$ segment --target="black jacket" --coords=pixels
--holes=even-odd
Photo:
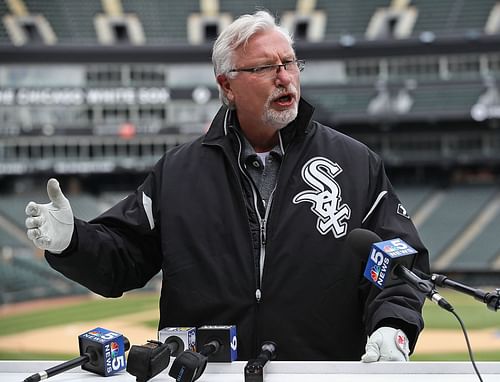
[[[359,360],[363,353],[367,335],[381,325],[401,327],[409,336],[412,349],[423,324],[420,310],[424,299],[407,286],[388,287],[381,292],[362,278],[364,264],[345,245],[346,233],[357,227],[370,229],[385,239],[400,237],[419,250],[415,266],[428,272],[428,256],[410,219],[398,213],[399,201],[386,175],[380,158],[364,145],[330,128],[311,120],[313,108],[301,99],[298,118],[284,130],[281,137],[285,153],[270,207],[266,214],[238,157],[240,140],[226,108],[221,108],[206,135],[191,142],[171,149],[161,158],[144,182],[135,192],[89,223],[75,219],[75,232],[69,248],[62,255],[45,254],[52,267],[100,295],[115,297],[128,290],[143,287],[159,270],[163,272],[159,328],[170,326],[200,326],[206,324],[237,324],[239,360],[254,357],[263,340],[273,340],[278,344],[280,360]]]

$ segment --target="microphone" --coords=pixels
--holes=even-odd
[[[497,311],[500,307],[500,288],[496,288],[496,293],[486,292],[478,288],[474,288],[469,286],[453,280],[444,275],[433,273],[429,275],[419,271],[415,271],[419,276],[425,279],[430,280],[433,284],[438,286],[452,289],[470,296],[479,301],[485,303],[490,310]]]
[[[137,382],[145,382],[152,378],[168,367],[171,356],[177,357],[186,348],[195,350],[195,328],[164,328],[158,332],[159,341],[149,340],[146,344],[139,346],[133,345],[129,353],[127,365],[127,372],[135,376]]]
[[[32,375],[24,380],[24,382],[37,382],[43,379],[46,379],[81,365],[82,369],[96,373],[102,376],[110,376],[126,368],[125,352],[129,349],[130,345],[128,339],[121,334],[102,328],[98,327],[82,334],[78,337],[79,343],[80,357],[70,360],[38,373]]]
[[[232,362],[237,360],[237,346],[236,325],[211,325],[198,328],[196,339],[197,347],[202,350],[200,352],[208,357],[208,362]]]
[[[266,363],[271,360],[275,360],[277,356],[276,351],[277,351],[275,343],[271,341],[267,341],[262,344],[261,348],[261,352],[256,359],[249,360],[244,370],[245,382],[263,382],[263,370]]]
[[[375,233],[366,229],[356,228],[350,232],[347,238],[347,243],[354,251],[358,255],[364,260],[367,252],[369,256],[364,272],[364,277],[380,289],[400,284],[404,282],[425,295],[430,300],[434,302],[444,309],[452,312],[454,309],[451,304],[447,301],[434,289],[432,284],[427,280],[422,279],[409,269],[413,267],[414,255],[418,252],[408,244],[399,238],[384,241]]]
[[[201,349],[199,353],[189,350],[183,352],[177,356],[169,371],[169,375],[174,378],[177,382],[191,382],[197,380],[203,373],[206,367],[208,361],[213,362],[231,362],[237,360],[237,347],[236,326],[232,325],[214,325],[212,326],[203,326],[197,329],[196,340],[197,348]]]
[[[165,343],[175,341],[179,343],[181,348],[179,353],[186,349],[194,351],[196,350],[196,327],[167,327],[162,329],[158,333],[158,341]]]

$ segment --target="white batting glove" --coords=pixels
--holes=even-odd
[[[409,361],[409,342],[407,336],[402,330],[389,327],[381,327],[369,336],[365,349],[366,351],[361,360],[366,363],[381,361]]]
[[[52,178],[47,182],[47,192],[51,202],[47,204],[39,204],[31,201],[27,205],[25,210],[27,217],[25,224],[27,229],[27,235],[38,248],[55,253],[60,253],[66,249],[70,244],[74,228],[73,213],[69,202],[62,192],[57,180]]]

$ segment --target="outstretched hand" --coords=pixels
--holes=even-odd
[[[55,253],[60,253],[66,249],[70,244],[74,228],[73,213],[69,202],[62,192],[57,179],[51,178],[47,184],[47,192],[51,203],[43,204],[39,204],[32,201],[28,203],[25,210],[27,217],[25,223],[27,230],[27,235],[38,248]]]

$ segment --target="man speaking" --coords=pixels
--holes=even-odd
[[[55,178],[48,181],[47,188],[50,202],[46,204],[29,203],[26,208],[28,236],[40,248],[46,250],[46,259],[54,269],[102,296],[116,297],[131,289],[140,288],[161,270],[163,279],[160,302],[159,329],[166,327],[232,324],[237,326],[239,360],[246,360],[257,356],[264,341],[272,341],[279,346],[278,360],[361,360],[368,362],[383,360],[405,361],[413,349],[423,325],[421,310],[424,298],[408,286],[400,285],[380,290],[363,279],[364,266],[346,245],[346,235],[356,227],[371,230],[384,239],[400,237],[418,251],[416,266],[424,272],[429,271],[428,256],[409,217],[398,212],[400,203],[386,175],[380,158],[361,143],[313,120],[314,107],[301,97],[300,76],[306,63],[295,55],[291,36],[264,10],[241,16],[223,31],[214,44],[212,59],[222,105],[206,134],[191,142],[171,149],[160,159],[137,190],[106,212],[87,223],[75,217]]]

